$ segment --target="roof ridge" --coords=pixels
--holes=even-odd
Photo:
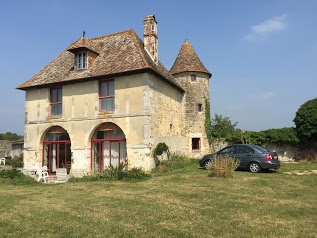
[[[126,33],[133,31],[134,33],[134,30],[132,29],[129,29],[122,31],[114,33],[113,33],[106,35],[101,36],[92,38],[89,39],[91,40],[98,40],[110,37],[117,35],[123,34]]]
[[[150,67],[146,59],[145,58],[143,52],[142,54],[142,49],[145,50],[144,46],[142,45],[144,44],[142,40],[139,37],[134,31],[135,30],[131,30],[129,33],[132,35],[137,42],[135,42],[140,44],[140,47],[137,47],[138,50],[137,50],[141,57],[145,67],[146,65],[149,69]]]

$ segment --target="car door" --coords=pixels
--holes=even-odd
[[[237,151],[236,156],[240,161],[239,169],[240,168],[245,168],[249,166],[247,165],[251,162],[254,155],[254,150],[246,145],[241,145],[237,146]]]

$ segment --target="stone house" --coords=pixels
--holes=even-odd
[[[10,141],[6,140],[0,140],[0,158],[10,156],[11,146]]]
[[[84,173],[92,173],[101,171],[107,166],[111,164],[115,166],[127,160],[129,168],[140,167],[149,170],[155,167],[152,151],[158,143],[164,142],[174,151],[198,158],[207,152],[209,148],[204,126],[205,118],[204,99],[209,100],[209,79],[212,75],[203,65],[190,43],[185,41],[170,71],[158,60],[158,46],[157,23],[154,15],[149,15],[144,20],[144,43],[132,29],[100,37],[88,39],[85,35],[69,46],[49,64],[29,80],[16,88],[26,92],[25,103],[25,124],[24,165],[26,169],[32,166],[48,166],[49,172],[53,174],[57,168],[66,167],[73,176],[80,176]]]
[[[24,145],[24,141],[22,140],[11,141],[7,140],[0,140],[0,158],[4,157],[8,157],[9,156],[13,158],[16,156],[19,156],[22,152],[23,154]]]

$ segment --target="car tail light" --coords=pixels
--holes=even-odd
[[[272,160],[272,158],[270,154],[268,152],[266,155],[266,160],[268,161]]]

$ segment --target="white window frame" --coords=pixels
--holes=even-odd
[[[87,51],[81,51],[76,54],[75,64],[76,66],[76,70],[82,70],[87,69],[88,65],[87,54],[88,56]]]

